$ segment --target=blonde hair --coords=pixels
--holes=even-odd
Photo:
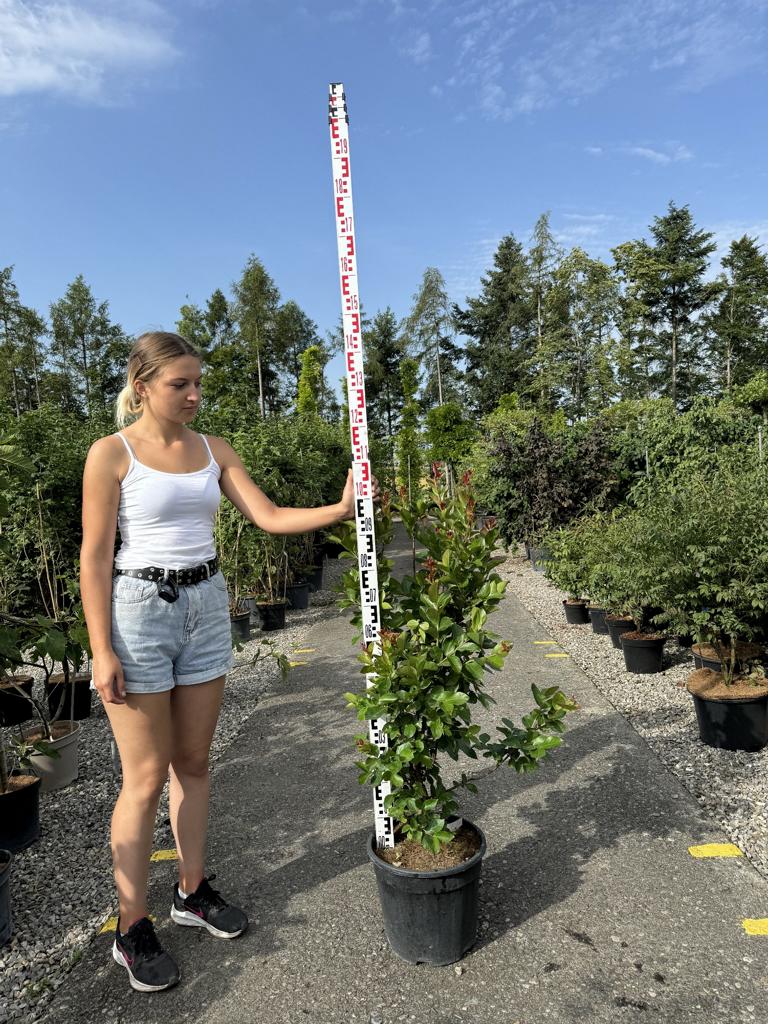
[[[175,333],[160,331],[151,331],[138,336],[129,355],[127,370],[127,382],[116,400],[115,418],[118,426],[122,429],[130,420],[138,416],[142,409],[142,400],[135,388],[136,381],[148,383],[158,374],[167,363],[182,356],[190,355],[200,359],[201,355],[197,349],[183,337]]]

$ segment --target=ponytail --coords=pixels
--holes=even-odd
[[[138,416],[141,411],[142,405],[141,399],[131,384],[127,384],[121,391],[117,397],[115,411],[115,419],[117,424],[120,429],[124,428],[128,422]]]

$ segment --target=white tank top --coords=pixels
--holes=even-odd
[[[153,566],[171,569],[188,568],[202,564],[216,556],[213,534],[214,519],[221,497],[219,482],[221,472],[205,437],[201,434],[210,458],[208,465],[200,470],[189,473],[172,473],[153,469],[139,462],[126,438],[118,432],[129,454],[130,466],[121,484],[118,518],[121,546],[115,558],[115,567],[122,569],[135,569]]]

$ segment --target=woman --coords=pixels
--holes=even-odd
[[[245,913],[227,902],[204,875],[209,795],[208,759],[227,674],[233,663],[226,582],[218,569],[213,537],[214,516],[223,492],[250,521],[271,534],[296,534],[328,527],[354,514],[351,470],[339,504],[313,509],[276,507],[250,478],[236,452],[222,439],[200,435],[189,429],[201,400],[201,360],[186,339],[167,332],[150,332],[138,338],[128,361],[127,384],[117,400],[117,422],[125,430],[98,440],[90,450],[84,470],[81,588],[93,657],[93,681],[103,701],[122,760],[123,784],[112,816],[111,847],[120,908],[112,956],[127,969],[132,988],[145,992],[168,988],[180,979],[177,964],[161,946],[147,913],[146,894],[154,823],[160,795],[169,776],[170,815],[178,857],[179,877],[174,889],[171,916],[177,924],[202,927],[222,939],[241,935],[248,923]],[[114,558],[115,533],[119,525],[122,544]]]

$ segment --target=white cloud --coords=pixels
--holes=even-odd
[[[678,143],[666,143],[664,147],[645,145],[629,145],[620,149],[629,156],[636,156],[661,165],[667,165],[674,162],[687,161],[693,159],[693,153],[685,145]]]
[[[589,154],[595,156],[602,156],[604,151],[602,146],[587,146],[584,151]]]
[[[401,46],[401,51],[404,55],[409,57],[417,64],[422,64],[428,62],[432,55],[430,33],[426,31],[422,31],[414,34],[410,39]]]
[[[128,79],[136,73],[168,63],[179,55],[168,37],[168,23],[160,7],[148,0],[133,2],[130,9],[108,2],[94,3],[0,0],[0,97],[28,93],[53,92],[91,101],[104,100],[108,83],[119,74]]]
[[[632,0],[585,0],[579,3],[542,3],[538,0],[461,0],[451,5],[453,18],[445,23],[440,40],[441,51],[453,49],[452,61],[460,87],[471,87],[475,107],[490,119],[506,120],[563,103],[576,103],[631,75],[655,75],[662,87],[693,91],[768,66],[768,21],[765,17],[766,0],[646,0],[641,5]],[[684,159],[662,150],[661,162]],[[425,18],[432,6],[426,4],[421,16]],[[600,146],[587,151],[598,157]]]

